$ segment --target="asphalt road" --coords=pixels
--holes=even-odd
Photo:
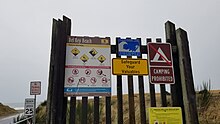
[[[13,119],[13,118],[18,116],[19,115],[21,114],[14,114],[16,115],[12,115],[5,117],[0,118],[0,124],[14,124]]]

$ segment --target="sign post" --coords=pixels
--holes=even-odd
[[[34,81],[30,82],[30,95],[34,95],[34,106],[33,110],[34,108],[33,117],[33,124],[37,123],[36,122],[36,95],[40,95],[41,93],[41,82],[39,81]]]
[[[173,64],[171,50],[171,45],[168,43],[149,43],[147,44],[148,50],[148,57],[149,69],[149,73],[150,83],[155,84],[173,84],[175,83],[174,78]]]

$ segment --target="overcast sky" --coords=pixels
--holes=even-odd
[[[144,43],[145,38],[149,37],[153,39],[160,38],[165,39],[164,23],[169,20],[176,24],[176,28],[180,27],[184,29],[188,32],[188,36],[192,62],[195,87],[201,86],[202,82],[211,79],[212,85],[212,89],[220,89],[220,68],[219,64],[220,58],[218,51],[220,47],[219,39],[220,19],[220,0],[187,0],[183,1],[175,0],[93,0],[67,0],[63,1],[47,0],[0,0],[0,73],[0,102],[6,103],[15,102],[24,102],[25,97],[31,97],[29,91],[30,81],[39,80],[42,82],[42,94],[36,98],[40,101],[45,100],[47,96],[49,62],[51,43],[52,19],[56,19],[60,18],[64,15],[72,19],[72,35],[111,37],[112,42],[115,43],[115,37],[123,37],[141,38]],[[148,82],[146,86],[148,89]]]

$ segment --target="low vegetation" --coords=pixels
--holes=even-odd
[[[10,106],[3,105],[1,102],[0,104],[0,117],[3,116],[7,116],[8,115],[17,113],[18,112],[14,109],[9,107]]]

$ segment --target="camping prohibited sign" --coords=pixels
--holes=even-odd
[[[149,69],[149,73],[150,83],[155,84],[173,84],[175,83],[174,78],[173,64],[172,59],[171,45],[168,43],[149,43],[147,44],[148,52],[148,57]]]
[[[89,37],[71,36],[70,35],[68,43],[66,45],[66,53],[65,74],[65,78],[64,95],[67,96],[110,96],[111,94],[111,84],[110,80],[111,74],[111,67],[110,38]]]

